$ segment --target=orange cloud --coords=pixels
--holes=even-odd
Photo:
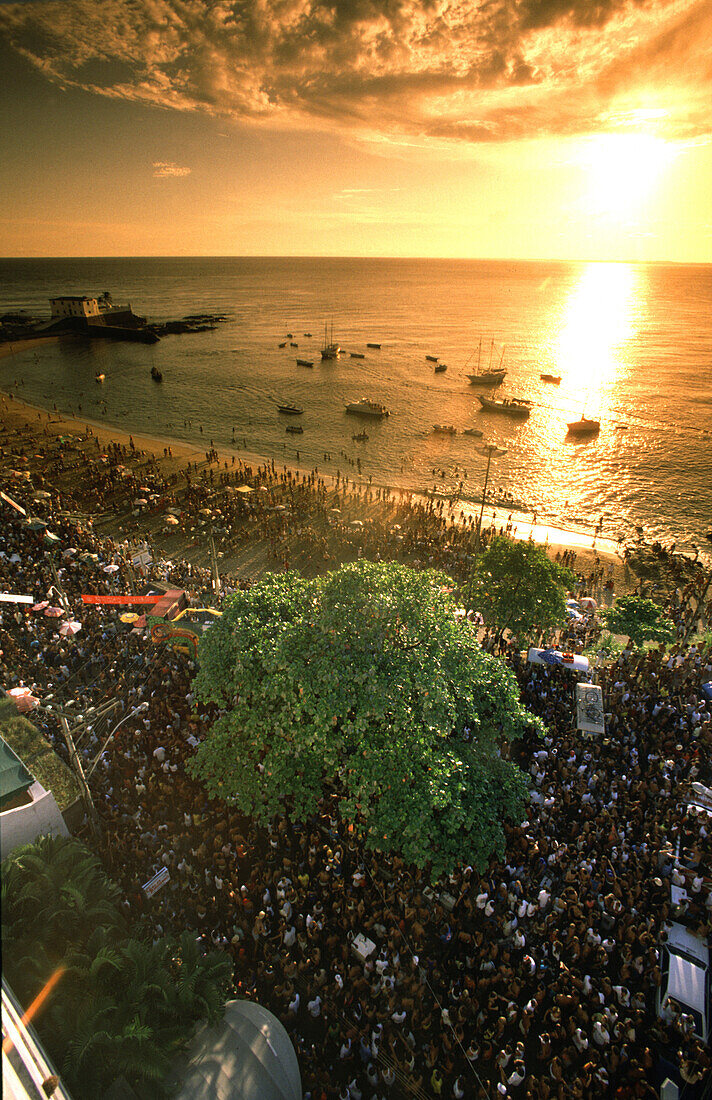
[[[414,135],[471,143],[549,134],[587,132],[602,125],[606,116],[660,95],[670,100],[663,117],[668,136],[709,136],[712,75],[706,44],[711,40],[712,18],[707,0],[480,0],[202,0],[102,0],[27,0],[0,6],[0,33],[52,81],[116,98],[143,102],[174,110],[197,110],[252,123],[349,129],[389,135]]]

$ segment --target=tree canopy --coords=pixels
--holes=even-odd
[[[396,852],[419,867],[429,864],[434,878],[464,860],[481,867],[491,854],[504,851],[502,821],[522,815],[527,786],[522,772],[498,755],[498,747],[539,722],[520,704],[517,680],[501,661],[483,652],[472,624],[457,620],[446,577],[433,572],[361,561],[311,581],[293,574],[270,576],[228,600],[222,617],[201,639],[197,695],[224,709],[188,766],[212,794],[234,802],[242,811],[265,823],[282,811],[301,822],[314,812],[326,786],[337,794],[342,819],[356,824],[370,848]]]
[[[627,636],[631,644],[637,647],[647,640],[662,642],[672,640],[675,636],[675,624],[666,616],[662,607],[649,598],[633,595],[618,597],[613,607],[600,613],[605,625],[612,633]]]
[[[141,1098],[165,1095],[163,1083],[172,1068],[174,1053],[188,1042],[199,1019],[216,1022],[223,1013],[231,967],[227,956],[215,953],[203,957],[191,932],[184,932],[179,941],[164,939],[155,944],[130,938],[118,904],[120,893],[103,871],[96,857],[82,844],[72,839],[48,836],[15,850],[2,863],[2,941],[4,973],[23,1006],[27,1007],[54,974],[58,980],[34,1022],[46,1048],[77,1100],[105,1095],[114,1080],[123,1075]]]
[[[495,537],[475,565],[469,591],[469,603],[482,614],[486,625],[501,632],[507,630],[526,639],[535,629],[547,630],[563,625],[566,621],[566,591],[573,586],[575,579],[570,570],[552,561],[543,549],[532,542]]]

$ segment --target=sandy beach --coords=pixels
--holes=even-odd
[[[71,443],[93,462],[109,447],[116,444],[132,457],[127,462],[142,481],[141,472],[154,469],[178,488],[186,485],[186,478],[207,480],[219,471],[272,469],[271,459],[243,449],[223,449],[209,462],[203,449],[172,439],[136,434],[86,418],[73,418],[25,403],[13,393],[2,395],[3,442],[13,442],[9,453],[4,449],[1,466],[12,469],[24,450],[24,468],[41,477],[43,487],[68,492],[72,481],[45,462],[48,448],[56,456],[60,438],[76,437]],[[183,557],[204,568],[210,563],[205,530],[164,527],[163,518],[129,508],[123,511],[95,514],[87,507],[86,518],[93,517],[95,531],[117,538],[148,536],[154,549],[166,557]],[[597,540],[583,533],[559,531],[523,517],[515,518],[512,533],[516,538],[532,539],[546,548],[552,559],[568,550],[576,553],[575,569],[585,574],[602,567],[613,578],[615,593],[630,591],[637,581],[610,540]],[[377,509],[393,511],[396,502],[427,503],[427,499],[392,488],[385,499],[366,499],[369,484],[362,478],[348,478],[344,494],[344,480],[294,465],[274,467],[276,473],[287,471],[296,478],[320,477],[332,499],[331,505],[346,526],[371,522]],[[275,567],[274,544],[262,536],[248,539],[237,548],[220,551],[221,569],[251,578]],[[308,571],[314,570],[312,534],[300,527],[280,539],[279,562]],[[431,502],[459,525],[476,522],[480,507],[453,499],[432,497]],[[482,526],[505,527],[508,511],[486,503]],[[172,501],[165,499],[164,504],[180,502],[177,490]]]

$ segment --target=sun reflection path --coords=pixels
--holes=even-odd
[[[615,263],[590,263],[584,270],[565,308],[555,350],[558,374],[562,376],[561,399],[579,415],[585,406],[589,415],[597,416],[608,403],[624,363],[623,348],[635,331],[634,315],[639,273],[632,265]]]

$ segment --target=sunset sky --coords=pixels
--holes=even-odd
[[[394,0],[32,0],[0,2],[0,254],[7,256],[138,255],[350,255],[712,261],[712,3],[708,0],[440,0],[424,3]]]

